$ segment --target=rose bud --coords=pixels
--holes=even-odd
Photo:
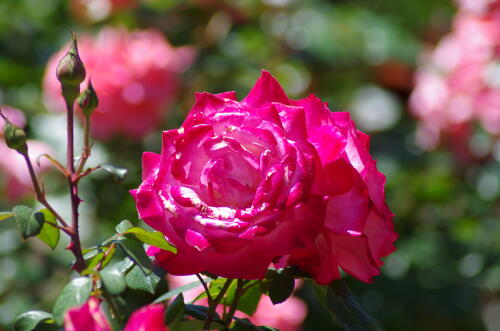
[[[92,136],[97,139],[106,140],[117,137],[140,140],[155,130],[169,114],[169,110],[174,103],[182,85],[181,73],[188,69],[195,56],[195,50],[192,46],[175,47],[168,42],[163,33],[154,29],[131,31],[120,28],[107,27],[99,31],[95,36],[81,35],[78,41],[78,51],[84,63],[87,76],[92,77],[92,84],[99,93],[99,104],[92,112]],[[43,82],[44,102],[49,110],[63,112],[67,108],[60,94],[60,85],[55,76],[57,62],[65,51],[66,47],[52,56],[48,62]],[[81,114],[77,106],[77,114]]]
[[[80,58],[78,51],[76,36],[73,34],[71,45],[69,50],[63,58],[59,61],[56,72],[56,75],[61,84],[63,95],[67,103],[72,103],[74,99],[78,96],[81,82],[85,79],[86,74],[84,65]]]
[[[98,104],[98,98],[90,80],[89,80],[87,88],[80,94],[77,100],[77,102],[80,108],[83,112],[85,116],[90,116],[90,115],[95,108],[97,108]]]
[[[4,138],[6,143],[8,147],[17,151],[22,154],[26,153],[28,148],[26,143],[27,139],[26,132],[21,128],[7,121],[4,126]]]

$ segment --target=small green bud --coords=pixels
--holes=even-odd
[[[27,143],[26,145],[27,137],[26,132],[21,128],[16,126],[10,122],[6,122],[4,126],[4,138],[6,143],[8,147],[17,151],[20,153],[27,153]]]
[[[79,56],[76,37],[73,34],[71,45],[69,50],[66,54],[60,61],[57,67],[56,75],[59,81],[64,85],[79,85],[85,79],[86,73],[84,65]]]
[[[73,33],[70,49],[58,64],[56,72],[57,77],[61,84],[62,88],[63,96],[68,103],[72,103],[78,95],[80,91],[80,84],[85,79],[86,73],[84,65],[80,58],[78,51],[76,36]]]
[[[89,81],[87,87],[79,96],[77,100],[77,102],[79,106],[82,110],[85,116],[90,116],[90,115],[95,108],[97,108],[98,104],[98,98],[90,80]]]

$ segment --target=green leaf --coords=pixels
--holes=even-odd
[[[138,290],[147,291],[153,295],[163,275],[157,275],[156,273],[152,272],[146,275],[141,268],[136,264],[127,274],[125,279],[127,286],[134,290]]]
[[[336,280],[329,285],[326,294],[326,305],[333,315],[336,321],[347,331],[377,330],[377,327],[374,321],[363,309],[352,294],[349,289],[342,280]]]
[[[32,208],[22,205],[18,205],[13,208],[13,212],[17,223],[21,233],[21,236],[25,239],[39,234],[41,230],[45,220],[44,214],[39,212],[35,212]]]
[[[10,212],[0,212],[0,221],[8,220],[9,219],[14,217],[14,213]]]
[[[183,294],[181,292],[175,299],[167,308],[165,314],[165,322],[169,325],[175,321],[180,319],[183,315],[184,310],[185,306]]]
[[[126,255],[142,268],[145,274],[150,274],[152,271],[152,264],[150,259],[147,255],[145,251],[142,243],[130,238],[121,238],[118,242],[121,248],[125,251]]]
[[[104,289],[111,295],[117,295],[123,292],[126,288],[126,284],[125,279],[122,274],[117,268],[112,267],[102,270],[100,273],[100,275]]]
[[[176,321],[176,322],[169,325],[169,330],[172,331],[198,331],[203,330],[204,322],[205,321],[195,320],[189,320],[187,321]],[[213,324],[212,327],[214,327]]]
[[[121,234],[122,233],[126,232],[128,229],[133,227],[133,224],[128,220],[122,220],[115,228],[116,232]]]
[[[52,314],[42,311],[28,311],[18,316],[15,321],[14,326],[14,331],[30,331],[35,329],[41,322],[46,321],[52,319]]]
[[[292,293],[294,288],[295,282],[293,277],[290,272],[286,269],[277,274],[276,278],[271,281],[269,291],[269,296],[273,304],[278,304],[284,302]]]
[[[58,324],[62,324],[66,311],[72,307],[77,306],[82,304],[89,298],[92,288],[92,280],[87,277],[77,277],[79,278],[72,279],[63,289],[61,294],[56,301],[53,310],[54,319]]]
[[[121,181],[123,181],[127,174],[127,169],[120,167],[108,164],[102,164],[101,167],[104,170],[112,174],[115,179],[120,182]]]
[[[56,225],[57,223],[55,216],[47,209],[42,209],[38,211],[44,215],[45,221],[42,227],[40,233],[36,236],[50,247],[50,248],[55,249],[59,241],[60,237],[60,231],[57,227],[50,225],[52,224]]]
[[[247,286],[251,286],[245,292],[240,299],[238,307],[238,311],[239,310],[250,316],[252,316],[255,312],[262,295],[262,292],[260,287],[252,283],[258,283],[260,280],[252,280]]]
[[[126,230],[125,234],[131,234],[135,236],[138,240],[149,245],[154,246],[173,253],[177,253],[177,249],[166,241],[165,237],[162,233],[157,231],[149,232],[141,228],[137,227],[133,227]]]
[[[230,330],[231,331],[257,331],[257,327],[251,323],[251,321],[245,318],[246,319],[242,319],[235,317],[234,316],[235,321],[236,321],[234,325]]]
[[[257,329],[257,331],[279,331],[281,330],[272,327],[266,326],[259,326],[255,329]]]
[[[115,253],[116,249],[115,245],[108,247],[106,251],[105,256],[101,263],[100,269],[102,269],[106,267],[112,259]]]
[[[178,287],[162,295],[155,300],[154,303],[157,303],[162,302],[176,296],[181,293],[192,289],[202,285],[201,284],[199,280],[194,282],[190,283],[180,287]],[[211,280],[208,278],[204,278],[204,282],[205,281]]]
[[[198,319],[204,321],[207,319],[208,315],[208,307],[204,306],[191,304],[187,304],[184,309],[185,313],[186,314],[196,319]],[[220,321],[220,317],[216,312],[213,320],[216,321]]]
[[[210,294],[212,298],[216,298],[219,295],[225,284],[228,279],[221,277],[217,279],[210,282],[209,289]],[[236,291],[236,282],[230,279],[231,283],[228,288],[225,296],[224,299],[225,300],[227,305],[231,304],[234,297],[234,295]],[[195,299],[198,300],[205,297],[206,297],[206,292],[204,291]]]
[[[121,261],[115,264],[113,267],[120,271],[121,274],[125,274],[130,268],[134,266],[134,262],[129,258],[127,257]]]
[[[81,272],[81,275],[88,275],[93,273],[97,266],[102,260],[104,257],[104,253],[103,251],[100,247],[98,250],[92,251],[85,255],[84,254],[84,258],[87,264],[87,268]]]

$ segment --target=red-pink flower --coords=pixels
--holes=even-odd
[[[449,139],[452,146],[463,145],[456,150],[468,150],[469,137],[464,137],[464,132],[473,132],[470,128],[474,122],[479,122],[485,130],[493,136],[500,136],[500,113],[498,109],[500,102],[500,82],[498,78],[500,70],[500,59],[498,51],[500,44],[500,1],[496,0],[461,0],[459,10],[454,20],[452,32],[441,40],[435,49],[423,55],[421,68],[416,72],[416,85],[410,99],[410,105],[419,122],[417,140],[422,147],[429,149],[436,147],[442,138]]]
[[[156,331],[168,331],[164,321],[164,316],[165,308],[163,304],[150,304],[139,309],[134,312],[130,317],[123,331],[137,331],[141,330]]]
[[[279,260],[281,266],[294,264],[312,274],[319,283],[326,283],[340,277],[338,266],[365,282],[378,273],[382,257],[390,253],[397,235],[393,232],[392,215],[385,203],[384,176],[378,172],[368,150],[369,137],[357,130],[348,113],[332,113],[325,104],[312,95],[302,100],[290,100],[275,79],[264,70],[262,75],[247,97],[239,103],[233,91],[216,95],[201,93],[181,128],[164,132],[161,155],[147,152],[143,155],[143,184],[133,192],[140,217],[148,224],[163,233],[179,249],[177,254],[156,250],[157,262],[174,275],[186,275],[205,271],[222,277],[253,279],[263,278],[270,264]]]
[[[71,308],[65,313],[64,324],[65,331],[110,331],[112,330],[108,321],[100,308],[100,300],[95,297],[90,297],[85,303],[80,306]],[[124,331],[138,331],[142,330],[155,331],[169,331],[164,322],[164,315],[165,309],[163,304],[150,304],[139,309],[133,312],[124,328]]]
[[[107,139],[117,135],[133,139],[139,139],[156,129],[168,113],[168,109],[174,99],[180,84],[179,74],[187,69],[194,58],[194,50],[189,47],[175,48],[168,43],[160,32],[153,30],[129,32],[123,29],[105,28],[94,38],[84,35],[79,38],[79,52],[87,70],[87,79],[90,78],[99,98],[99,105],[92,115],[92,133],[96,138]],[[57,64],[69,47],[65,46],[50,59],[44,78],[44,100],[49,109],[64,111],[64,102],[60,94],[60,85],[55,76]],[[81,86],[86,88],[87,80]]]
[[[100,303],[99,299],[95,297],[91,297],[83,305],[69,309],[66,313],[64,319],[64,327],[65,331],[110,331],[112,330],[105,316],[100,308]]]
[[[0,116],[0,177],[5,183],[5,187],[1,190],[10,201],[14,202],[19,200],[32,190],[32,182],[23,156],[16,151],[8,147],[3,140],[3,133],[4,121]],[[51,148],[42,142],[34,140],[27,140],[28,149],[28,153],[33,164],[35,172],[39,175],[49,169],[50,163],[43,158],[37,161],[39,155],[52,153]],[[14,124],[20,127],[25,127],[25,117],[21,111],[11,107],[3,105],[2,108],[2,113]]]

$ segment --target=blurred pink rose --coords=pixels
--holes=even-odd
[[[110,331],[112,330],[108,321],[100,308],[100,300],[95,297],[90,297],[83,305],[69,309],[65,314],[64,323],[65,331]],[[142,330],[155,331],[169,331],[165,325],[164,320],[164,305],[160,304],[150,304],[139,309],[133,312],[123,330],[126,331],[138,331]]]
[[[95,297],[91,297],[83,305],[69,309],[66,313],[64,319],[64,327],[65,331],[110,331],[112,330],[105,316],[100,308],[100,303],[99,299]]]
[[[189,47],[176,48],[170,45],[159,31],[151,30],[128,32],[123,29],[105,28],[94,38],[84,35],[79,38],[79,51],[87,72],[87,78],[91,80],[99,98],[99,105],[92,115],[92,133],[98,139],[108,139],[116,135],[134,139],[140,139],[157,128],[167,114],[168,107],[172,104],[180,84],[179,74],[187,69],[194,59],[194,50]],[[43,83],[45,104],[50,110],[65,111],[64,102],[60,94],[60,84],[57,80],[55,73],[58,62],[68,49],[67,44],[49,60]],[[87,80],[80,86],[85,89]]]
[[[237,310],[235,316],[241,318],[248,318],[254,325],[261,326],[270,326],[281,331],[298,331],[303,330],[301,326],[307,314],[307,307],[305,303],[293,295],[284,302],[276,305],[273,305],[269,298],[265,296],[261,297],[256,310],[251,317]],[[199,280],[195,276],[175,276],[168,274],[169,287],[173,289]],[[195,299],[198,295],[204,291],[201,282],[199,287],[183,292],[185,302],[190,302]],[[207,305],[206,298],[196,302],[196,304]],[[218,310],[221,315],[223,310],[221,305]]]
[[[458,158],[465,161],[473,157],[469,150],[469,141],[471,137],[473,124],[477,122],[494,137],[500,136],[500,112],[498,107],[500,103],[500,34],[500,1],[480,0],[459,0],[460,7],[453,23],[453,30],[449,35],[443,38],[434,50],[424,53],[422,57],[422,65],[416,74],[415,88],[410,98],[410,107],[419,120],[417,139],[420,146],[426,149],[435,148],[442,139],[459,154]]]
[[[4,120],[0,117],[0,176],[5,182],[5,187],[1,190],[10,202],[15,202],[21,199],[32,190],[32,182],[24,158],[16,151],[7,147],[3,139],[3,132]],[[51,148],[42,142],[31,140],[27,140],[28,149],[28,153],[33,164],[36,173],[39,175],[50,168],[50,164],[46,159],[42,158],[38,164],[37,159],[39,155],[52,153]],[[3,114],[14,124],[20,127],[25,127],[25,118],[23,114],[20,110],[4,105],[2,109]]]
[[[165,308],[163,304],[150,304],[139,309],[134,312],[130,317],[123,331],[138,331],[142,330],[155,331],[168,331],[164,321],[164,316]]]
[[[181,128],[164,132],[161,155],[147,152],[143,154],[143,182],[137,190],[132,191],[140,217],[148,224],[163,233],[178,249],[177,255],[151,247],[159,264],[174,275],[188,275],[204,271],[228,278],[258,279],[263,277],[270,264],[280,259],[279,266],[296,265],[313,275],[318,282],[325,284],[340,277],[339,267],[363,281],[368,281],[380,271],[381,258],[394,250],[393,243],[397,237],[393,230],[392,214],[385,203],[384,185],[385,177],[377,171],[375,163],[369,153],[369,137],[357,130],[348,113],[330,111],[325,103],[313,96],[297,101],[288,98],[277,81],[268,72],[264,71],[247,97],[239,103],[233,91],[216,95],[201,93]]]

